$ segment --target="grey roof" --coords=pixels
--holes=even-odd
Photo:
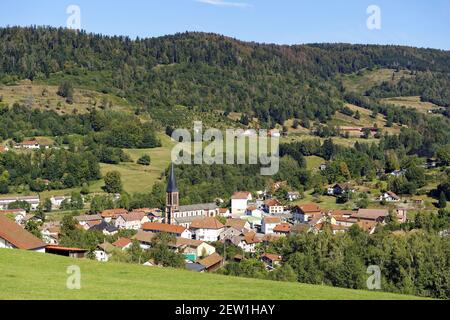
[[[191,223],[196,220],[198,220],[206,217],[204,216],[193,216],[189,217],[178,217],[173,219],[179,224],[184,223]]]
[[[118,231],[118,227],[117,229],[115,226],[104,221],[101,222],[101,223],[90,228],[89,230],[93,230],[102,231],[106,230],[108,232],[113,232]]]
[[[179,212],[195,211],[200,210],[214,210],[218,209],[218,206],[214,203],[207,203],[205,204],[197,204],[180,206],[179,208]]]
[[[206,269],[203,265],[196,263],[186,263],[185,266],[186,269],[192,271],[200,272],[205,270]]]
[[[174,173],[174,167],[172,162],[170,167],[168,180],[167,189],[166,191],[169,193],[176,192],[178,192],[178,188],[177,187],[175,178]]]

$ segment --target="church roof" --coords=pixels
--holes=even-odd
[[[174,173],[174,167],[172,162],[170,167],[168,180],[167,189],[166,191],[169,193],[176,192],[178,192],[178,188],[177,187],[175,178]]]

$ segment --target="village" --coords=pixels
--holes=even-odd
[[[104,210],[98,214],[89,214],[73,216],[78,228],[88,232],[95,231],[116,240],[109,242],[105,241],[97,246],[93,252],[86,248],[75,248],[60,246],[59,240],[61,221],[44,222],[32,213],[40,204],[38,196],[0,198],[0,248],[12,248],[30,250],[75,258],[87,258],[90,253],[97,261],[108,262],[113,254],[121,251],[126,252],[136,242],[143,251],[151,248],[156,235],[162,233],[170,235],[174,240],[168,244],[170,250],[184,256],[186,269],[198,272],[213,272],[224,266],[228,260],[238,262],[250,257],[259,259],[269,272],[282,264],[284,258],[276,253],[265,252],[264,248],[269,244],[282,238],[304,232],[317,234],[322,232],[327,228],[332,234],[345,233],[354,225],[369,234],[373,234],[378,226],[382,225],[393,216],[401,223],[407,222],[407,210],[400,205],[395,210],[362,208],[356,210],[324,209],[317,203],[298,205],[288,204],[298,199],[299,192],[286,192],[284,201],[287,205],[265,192],[252,193],[247,191],[237,191],[231,196],[230,207],[225,207],[218,202],[179,206],[179,194],[172,164],[168,179],[165,208],[142,208],[129,211],[121,208]],[[241,252],[232,257],[224,257],[217,252],[217,244],[236,247]],[[353,192],[348,184],[336,184],[327,190],[328,195],[339,196],[346,192]],[[23,228],[31,220],[40,224],[41,239],[34,236]],[[391,191],[380,195],[380,200],[399,204],[400,198]],[[8,205],[18,201],[28,202],[30,206],[29,214],[23,209],[8,209]],[[51,197],[51,204],[55,207],[59,207],[66,197]],[[125,230],[131,231],[132,237],[119,237],[120,232]],[[157,266],[158,264],[151,260],[139,262],[146,266]]]

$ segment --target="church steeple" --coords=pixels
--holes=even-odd
[[[167,189],[166,191],[169,193],[174,192],[178,192],[178,191],[174,174],[174,167],[172,162],[170,168],[168,180]]]
[[[178,211],[179,207],[179,194],[175,179],[173,162],[171,165],[167,182],[166,199],[166,212],[165,222],[168,224],[173,224],[175,216]]]

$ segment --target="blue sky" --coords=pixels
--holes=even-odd
[[[66,8],[73,3],[81,8],[81,27],[90,32],[112,35],[123,35],[145,37],[158,36],[186,31],[201,31],[218,33],[249,41],[285,44],[294,44],[320,42],[372,43],[381,44],[398,44],[422,47],[429,47],[450,50],[450,1],[446,0],[253,0],[92,0],[42,0],[38,1],[24,0],[0,0],[0,26],[13,25],[39,25],[66,26],[67,17]],[[381,11],[381,30],[369,30],[365,24],[369,16],[366,11],[369,5],[377,5]]]

